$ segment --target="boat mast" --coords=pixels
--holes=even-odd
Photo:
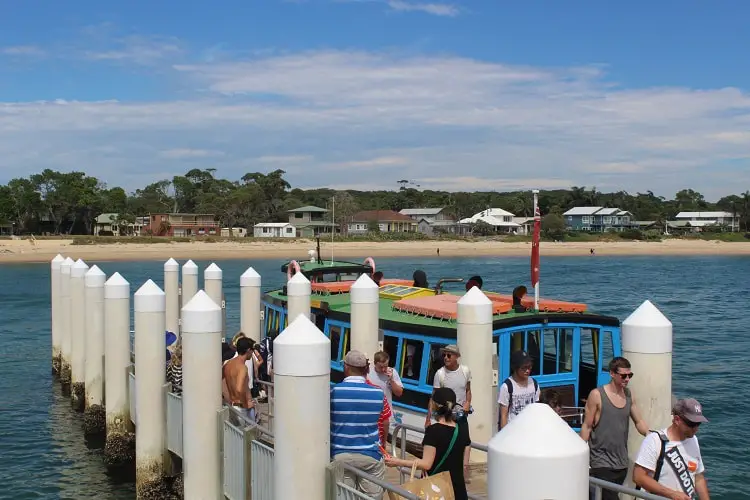
[[[535,226],[533,239],[536,240],[531,244],[536,246],[536,256],[532,258],[534,261],[531,265],[536,266],[535,275],[535,282],[533,283],[534,289],[534,310],[538,312],[539,310],[539,270],[538,270],[540,263],[539,248],[540,240],[538,232],[541,221],[541,218],[538,205],[538,198],[539,190],[535,189],[533,191],[533,202]]]
[[[335,195],[333,195],[332,198],[332,220],[333,224],[331,228],[331,237],[332,241],[331,250],[331,261],[330,265],[333,266],[334,256],[334,248],[335,226]]]

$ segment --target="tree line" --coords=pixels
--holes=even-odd
[[[224,227],[251,227],[258,222],[279,222],[288,220],[287,210],[312,205],[330,209],[335,199],[335,222],[342,223],[360,210],[400,210],[405,208],[442,207],[457,219],[468,217],[487,208],[501,208],[520,216],[533,216],[533,202],[530,192],[451,192],[422,189],[419,185],[404,179],[395,182],[393,190],[367,191],[293,188],[285,178],[285,170],[278,169],[268,173],[256,172],[247,173],[238,180],[217,178],[215,169],[191,169],[186,174],[158,181],[129,193],[117,186],[110,187],[104,181],[83,172],[60,172],[49,169],[25,178],[15,178],[0,187],[0,225],[12,226],[16,234],[48,232],[54,234],[92,234],[96,217],[103,213],[117,213],[119,222],[135,222],[135,217],[156,213],[193,213],[214,214]],[[692,189],[682,189],[670,200],[649,191],[633,193],[623,191],[603,193],[594,188],[575,186],[568,189],[542,191],[538,197],[541,214],[561,214],[574,206],[594,206],[615,207],[630,211],[639,220],[666,221],[681,211],[728,211],[740,217],[741,228],[747,231],[750,223],[750,191],[724,196],[715,203],[708,202],[701,193]]]

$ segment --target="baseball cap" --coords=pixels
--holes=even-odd
[[[676,402],[673,408],[673,412],[677,415],[692,423],[703,423],[708,422],[708,419],[703,415],[702,406],[696,399],[690,398],[681,399]]]
[[[457,345],[453,344],[449,344],[451,345],[447,345],[441,349],[442,352],[446,352],[454,354],[460,357],[461,355],[460,351]]]
[[[367,356],[363,353],[359,351],[355,350],[350,350],[346,355],[344,361],[345,364],[353,367],[364,368],[367,366]]]
[[[525,364],[531,362],[532,358],[528,355],[527,351],[519,350],[512,353],[510,362],[512,370],[516,370],[521,367]]]

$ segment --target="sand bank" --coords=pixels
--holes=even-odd
[[[146,244],[140,243],[97,244],[91,245],[72,245],[72,240],[38,240],[34,243],[27,240],[0,240],[0,263],[47,262],[59,253],[76,259],[81,258],[87,261],[123,261],[181,259],[210,260],[245,259],[307,259],[307,251],[315,247],[314,241],[266,242],[178,242]],[[413,241],[409,242],[351,242],[335,243],[334,252],[335,258],[394,257],[435,257],[439,248],[441,257],[524,256],[529,256],[531,245],[527,242],[506,243],[495,241]],[[555,243],[541,242],[541,254],[547,256],[588,256],[592,247],[598,256],[616,255],[621,256],[648,255],[750,255],[750,242],[727,242],[696,240],[667,240],[660,242],[623,241],[619,242],[565,242]],[[330,258],[331,251],[330,243],[321,242],[321,251],[324,258]]]

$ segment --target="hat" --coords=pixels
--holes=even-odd
[[[446,352],[454,354],[460,357],[461,355],[460,351],[457,345],[453,344],[452,344],[444,346],[441,350],[442,352]]]
[[[363,368],[367,367],[367,358],[365,354],[359,351],[355,350],[350,350],[346,355],[343,363],[352,367]]]
[[[703,414],[701,404],[696,399],[690,398],[685,399],[681,399],[676,402],[673,408],[674,413],[684,419],[692,423],[704,423],[709,421]]]
[[[522,350],[519,350],[512,353],[510,362],[512,370],[517,370],[525,364],[532,361],[532,359],[527,352]]]

